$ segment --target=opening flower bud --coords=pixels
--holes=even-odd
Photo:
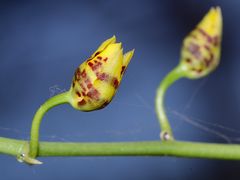
[[[121,43],[116,43],[116,38],[114,35],[113,37],[103,42],[95,52],[84,62],[76,69],[75,73],[70,90],[70,102],[72,106],[76,109],[83,111],[91,111],[103,108],[109,103],[110,103],[117,90],[122,79],[124,73],[134,53],[134,50],[130,51],[123,55],[123,51]]]
[[[221,44],[222,34],[222,17],[221,10],[219,7],[215,7],[210,9],[210,10],[196,27],[184,40],[181,52],[181,58],[180,67],[184,72],[186,77],[193,79],[200,78],[207,75],[211,72],[218,66],[220,59]]]

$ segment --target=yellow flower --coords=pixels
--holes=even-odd
[[[216,68],[219,63],[220,59],[221,44],[222,34],[222,17],[220,7],[212,8],[209,11],[202,20],[192,32],[184,39],[183,46],[181,52],[181,60],[180,65],[185,72],[186,76],[193,79],[198,78],[205,76],[211,72]]]
[[[103,42],[99,47],[92,55],[92,56],[80,65],[76,70],[72,83],[70,90],[71,97],[70,102],[72,106],[76,109],[83,111],[91,111],[105,107],[112,99],[115,94],[118,87],[121,81],[123,75],[134,53],[134,50],[130,51],[123,55],[123,50],[120,43],[116,43],[116,38],[114,35],[113,37]]]

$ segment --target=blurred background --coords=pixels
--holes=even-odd
[[[117,94],[110,105],[99,111],[87,113],[77,111],[67,105],[58,106],[47,113],[44,118],[41,127],[41,140],[50,141],[68,141],[97,142],[158,140],[160,130],[154,110],[154,101],[156,89],[161,81],[168,72],[178,64],[180,47],[183,39],[195,26],[212,6],[221,6],[223,15],[224,25],[221,63],[217,70],[208,77],[193,81],[185,79],[180,80],[169,89],[166,99],[166,106],[173,130],[177,139],[182,140],[225,143],[240,143],[240,87],[239,83],[240,55],[240,26],[238,22],[240,18],[240,0],[204,0],[200,1],[186,0],[176,1],[172,0],[118,1],[111,0],[99,1],[5,1],[1,0],[0,6],[0,136],[28,140],[32,117],[39,106],[49,97],[69,88],[75,68],[91,55],[102,41],[114,35],[122,42],[125,51],[135,48],[135,54],[128,68]],[[40,166],[30,166],[19,163],[12,157],[0,154],[0,169],[1,179],[7,180],[18,179],[33,179],[38,180],[47,179],[70,180],[81,179],[192,179],[239,179],[240,162],[202,159],[189,159],[169,157],[64,157],[38,158],[45,163]]]

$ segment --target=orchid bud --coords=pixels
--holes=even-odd
[[[207,75],[211,72],[218,66],[220,59],[221,42],[222,36],[222,19],[221,10],[218,6],[214,8],[211,8],[209,12],[205,16],[202,20],[192,32],[184,39],[183,46],[181,52],[181,58],[180,67],[184,72],[185,76],[189,78],[194,79],[200,78]]]
[[[70,102],[72,106],[76,109],[83,111],[91,111],[103,108],[109,103],[110,103],[117,90],[122,79],[124,73],[134,53],[134,50],[130,51],[125,54],[123,54],[121,43],[116,43],[116,37],[114,36],[101,44],[97,50],[93,53],[91,57],[84,62],[76,69],[75,73],[70,90]]]
[[[166,91],[175,81],[183,77],[194,79],[200,78],[207,75],[215,69],[219,63],[220,57],[221,44],[222,32],[222,17],[220,7],[212,8],[210,10],[192,32],[184,39],[182,48],[181,53],[181,57],[179,65],[170,72],[166,76],[161,83],[157,91],[156,102],[156,107],[159,123],[162,130],[160,136],[162,140],[174,140],[172,130],[165,112],[164,105],[164,99]]]

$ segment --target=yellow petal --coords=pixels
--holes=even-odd
[[[106,56],[110,59],[114,58],[121,50],[122,44],[120,43],[114,43],[109,45],[105,48],[105,50],[99,55],[103,56]]]
[[[120,74],[123,61],[123,51],[121,47],[122,46],[121,43],[116,43],[108,46],[100,55],[103,59],[107,58],[108,59],[104,65],[102,67],[101,71],[106,73],[112,76],[120,77]]]
[[[130,61],[133,56],[135,50],[134,49],[124,54],[123,61],[123,66],[126,66],[124,67],[128,66],[128,65]]]
[[[116,42],[116,36],[115,35],[110,38],[104,41],[92,55],[91,58],[95,56],[97,55],[95,54],[102,52],[107,46]]]
[[[213,36],[217,34],[220,35],[222,34],[222,16],[220,7],[212,7],[209,11],[205,16],[202,21],[198,24],[198,28],[202,28],[208,35]]]

